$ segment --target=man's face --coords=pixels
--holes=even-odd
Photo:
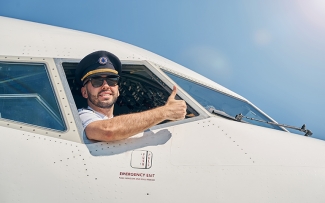
[[[113,86],[109,86],[105,80],[104,81],[101,87],[93,87],[93,86],[90,81],[86,83],[84,87],[83,86],[81,90],[82,92],[82,96],[87,99],[91,103],[96,106],[102,108],[109,108],[113,107],[114,104],[119,96],[118,85]],[[105,76],[100,76],[103,77],[107,77]]]

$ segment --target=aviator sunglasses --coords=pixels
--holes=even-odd
[[[108,85],[111,86],[116,86],[118,84],[119,78],[120,77],[92,77],[90,78],[88,79],[90,80],[85,81],[84,85],[90,81],[93,87],[96,88],[101,87],[104,83],[104,79]]]

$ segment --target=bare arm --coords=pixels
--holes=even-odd
[[[169,97],[165,105],[157,108],[142,112],[118,116],[108,120],[102,120],[93,122],[88,125],[85,130],[88,138],[91,139],[101,141],[113,141],[125,139],[138,133],[142,132],[147,129],[165,120],[180,120],[185,118],[186,110],[186,103],[182,100],[175,100],[177,89],[174,85],[173,91]]]

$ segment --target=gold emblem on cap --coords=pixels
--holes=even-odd
[[[109,69],[99,69],[91,71],[90,71],[85,75],[81,78],[81,82],[82,81],[87,77],[90,75],[98,73],[103,73],[108,72],[116,74],[117,74],[119,73],[115,70]]]

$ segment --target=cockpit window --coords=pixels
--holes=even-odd
[[[0,119],[7,119],[43,127],[56,130],[63,131],[67,129],[60,111],[56,97],[47,72],[45,64],[10,63],[0,62]]]
[[[114,116],[131,113],[144,111],[147,110],[164,105],[166,102],[172,90],[154,74],[144,65],[122,64],[122,70],[121,77],[119,83],[119,89],[120,95],[117,100],[114,107]],[[86,100],[81,96],[80,89],[74,84],[74,80],[75,70],[78,63],[73,63],[63,62],[62,65],[64,69],[72,94],[76,104],[77,108],[87,108],[87,104]],[[188,105],[186,118],[191,118],[199,115],[192,107]],[[182,99],[177,95],[175,98],[178,99]]]
[[[261,120],[273,122],[254,107],[248,103],[244,101],[239,99],[223,93],[194,82],[171,73],[164,70],[163,71],[181,87],[206,109],[212,108],[220,111],[232,117],[234,117],[240,113],[245,116],[256,119]],[[284,131],[280,127],[247,119],[248,118],[243,118],[244,121],[255,125],[271,128]]]

